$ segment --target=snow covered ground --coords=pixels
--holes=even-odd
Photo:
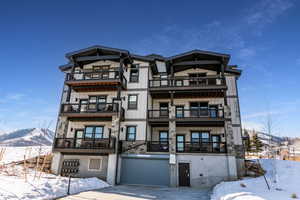
[[[247,178],[243,180],[231,182],[223,182],[214,187],[213,193],[211,197],[212,200],[283,200],[294,199],[290,197],[295,193],[299,199],[300,193],[300,162],[281,160],[265,159],[261,159],[260,162],[262,166],[267,172],[266,177],[270,185],[271,189],[269,191],[263,176],[256,178]]]
[[[27,182],[26,183],[24,177],[0,175],[0,199],[11,200],[33,200],[47,200],[63,196],[67,194],[68,178],[53,175],[49,174],[45,174],[39,179],[37,176],[34,180],[34,172],[31,172],[28,176]],[[72,194],[88,190],[104,188],[109,186],[107,183],[96,178],[85,178],[87,179],[79,178],[72,178],[71,181],[70,193]]]
[[[17,147],[8,147],[0,146],[0,150],[5,148],[5,152],[2,161],[0,161],[0,165],[2,163],[9,163],[15,161],[19,161],[24,159],[24,155],[26,155],[26,159],[27,158],[38,156],[40,148],[39,146],[35,146]],[[51,146],[42,146],[41,149],[41,155],[44,155],[51,152]]]
[[[31,147],[5,147],[5,152],[4,157],[2,161],[0,161],[0,199],[7,200],[20,200],[18,199],[27,200],[47,200],[63,196],[67,194],[68,178],[52,175],[53,174],[42,173],[39,178],[40,172],[36,173],[35,171],[28,169],[27,176],[27,180],[25,180],[25,175],[23,167],[20,165],[16,166],[10,165],[1,168],[1,164],[11,163],[13,161],[19,161],[24,159],[24,155],[26,155],[26,158],[37,156],[39,152],[39,146],[33,146]],[[107,183],[96,178],[89,178],[85,179],[81,178],[72,178],[71,182],[70,193],[72,194],[88,190],[104,188],[109,186]],[[46,154],[51,152],[51,147],[47,146],[42,146],[42,154]]]

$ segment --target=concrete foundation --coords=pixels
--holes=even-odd
[[[237,179],[236,166],[236,161],[234,156],[218,155],[190,155],[182,154],[183,155],[177,155],[176,172],[178,172],[178,163],[190,163],[190,183],[191,187],[211,187],[223,181],[228,180],[233,180]],[[177,182],[177,186],[179,186],[178,179],[178,174],[176,177]]]

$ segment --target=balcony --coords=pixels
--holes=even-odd
[[[196,96],[207,97],[224,97],[224,92],[227,88],[226,83],[224,79],[218,76],[196,77],[188,77],[180,76],[182,77],[168,78],[153,78],[153,80],[149,80],[150,93],[155,97],[161,97],[170,98],[170,94],[165,91],[174,91],[174,97]]]
[[[188,109],[181,109],[176,111],[175,116],[176,124],[177,126],[186,125],[197,125],[218,126],[223,126],[225,121],[224,114],[224,109],[222,108],[192,108]]]
[[[197,125],[218,126],[223,126],[225,121],[224,116],[224,109],[222,108],[192,108],[188,109],[180,109],[176,110],[174,118],[175,121],[177,126],[185,126],[189,125],[193,126]],[[153,110],[148,110],[148,120],[151,125],[162,126],[163,126],[167,125],[170,120],[174,120],[169,117],[169,112],[168,110],[152,109]]]
[[[148,141],[147,144],[147,151],[150,152],[169,152],[169,142],[167,141]]]
[[[177,142],[176,147],[176,152],[179,153],[226,153],[227,151],[225,142]]]
[[[61,116],[66,116],[70,118],[86,118],[93,117],[106,118],[110,118],[113,116],[118,114],[119,110],[119,108],[118,103],[71,103],[61,104]],[[124,112],[123,107],[121,111],[122,112]]]
[[[124,89],[126,89],[127,85],[127,81],[123,74],[118,71],[110,70],[104,70],[100,71],[86,72],[81,72],[67,73],[65,83],[70,86],[76,91],[80,92],[81,91],[92,91],[111,90],[115,90],[118,88],[115,86],[120,86]]]
[[[114,153],[115,151],[115,138],[86,138],[55,138],[54,142],[53,151],[65,153],[89,153],[93,154],[104,153]]]

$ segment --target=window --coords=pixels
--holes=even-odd
[[[101,126],[99,127],[95,127],[95,138],[99,138],[97,139],[102,138],[103,138],[103,127]]]
[[[91,138],[99,139],[103,138],[104,128],[104,126],[86,126],[85,129],[85,138],[89,138],[93,139]]]
[[[189,82],[191,86],[194,86],[206,84],[206,78],[205,80],[206,74],[207,73],[196,73],[192,74],[189,74],[189,78],[190,80]]]
[[[166,74],[162,73],[161,75],[160,73],[160,86],[168,86],[169,81],[168,80],[168,76]]]
[[[85,130],[85,138],[92,138],[93,136],[93,131],[94,127],[86,127]]]
[[[88,169],[91,171],[101,171],[102,165],[102,159],[89,159],[89,165]]]
[[[176,118],[183,118],[184,116],[184,106],[176,106]]]
[[[138,82],[139,80],[139,71],[138,66],[137,64],[133,64],[131,67],[130,74],[130,82]]]
[[[192,143],[196,143],[205,142],[205,143],[210,141],[210,136],[209,132],[204,131],[200,132],[198,131],[194,131],[192,132],[191,133],[191,141]]]
[[[105,96],[89,96],[89,104],[88,106],[89,110],[100,111],[104,110],[106,106],[106,101],[107,97]]]
[[[177,135],[176,138],[176,151],[179,152],[184,152],[185,148],[185,136],[183,135]]]
[[[159,134],[159,140],[160,144],[162,142],[168,142],[168,132],[166,131],[160,131]]]
[[[216,105],[210,105],[209,108],[210,113],[210,117],[214,118],[218,117],[218,106]]]
[[[191,115],[193,117],[201,117],[208,116],[209,112],[208,114],[208,102],[192,102],[190,103]]]
[[[135,95],[128,95],[128,109],[137,109],[137,101],[138,97],[135,93]]]
[[[169,111],[168,105],[170,105],[166,102],[162,103],[160,103],[160,117],[168,117],[169,115],[168,109]]]
[[[135,141],[136,137],[136,126],[128,126],[127,129],[126,136],[126,140],[129,141]]]

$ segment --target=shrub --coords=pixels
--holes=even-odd
[[[298,197],[294,192],[291,196],[291,198],[297,199]]]

